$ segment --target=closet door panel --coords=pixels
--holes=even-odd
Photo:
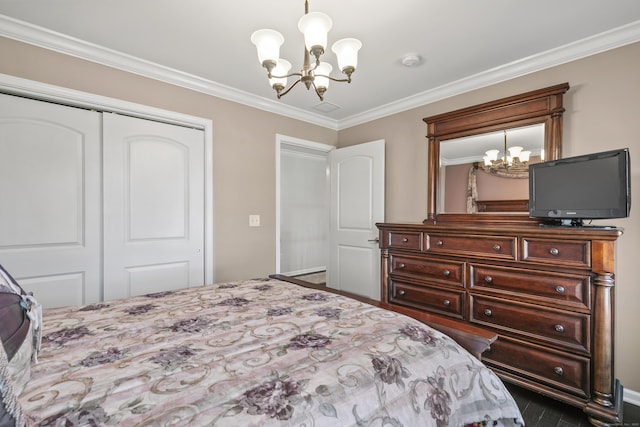
[[[198,130],[113,114],[105,113],[103,118],[104,140],[104,298],[111,299],[200,285],[204,284],[204,133]]]
[[[100,247],[100,114],[92,111],[0,94],[0,211],[0,263],[6,267],[25,289],[32,291],[38,300],[46,307],[81,304],[99,301],[101,296]]]

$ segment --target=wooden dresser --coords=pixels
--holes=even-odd
[[[593,425],[612,425],[621,422],[622,386],[614,380],[613,357],[614,277],[614,243],[621,234],[620,229],[545,227],[535,224],[395,224],[379,223],[382,264],[382,300],[390,304],[409,307],[458,319],[495,331],[500,337],[482,356],[482,360],[506,380],[582,408],[589,416]]]

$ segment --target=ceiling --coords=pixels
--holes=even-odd
[[[300,84],[279,101],[268,84],[266,72],[259,63],[250,36],[258,28],[273,28],[286,37],[280,55],[293,64],[292,71],[302,68],[303,40],[296,23],[304,13],[304,0],[19,0],[0,0],[0,35],[53,49],[260,108],[336,129],[340,129],[400,111],[640,40],[640,0],[407,0],[385,1],[359,0],[309,0],[310,11],[324,12],[333,19],[333,28],[329,34],[329,45],[340,38],[355,37],[362,41],[358,66],[351,84],[332,82],[322,102]],[[418,55],[421,63],[413,67],[402,66],[402,57],[410,53]],[[323,55],[338,69],[332,52]]]

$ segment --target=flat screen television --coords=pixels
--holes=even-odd
[[[549,224],[571,226],[582,226],[586,220],[622,218],[629,217],[631,202],[630,163],[629,148],[619,149],[533,164],[529,165],[529,217],[546,219]]]

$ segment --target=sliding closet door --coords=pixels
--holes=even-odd
[[[204,131],[114,114],[105,113],[103,118],[104,200],[104,298],[110,299],[200,285],[204,284]]]
[[[100,257],[100,170],[100,113],[7,95],[0,94],[0,261],[25,289],[32,291],[45,307],[83,304],[99,301],[101,284]]]

